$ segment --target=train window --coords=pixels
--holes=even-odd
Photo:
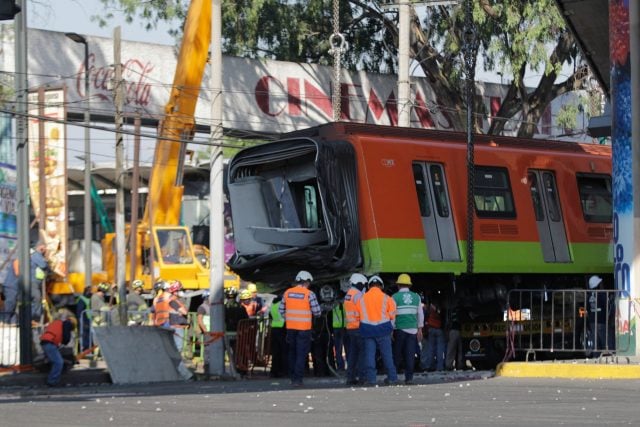
[[[447,196],[444,182],[442,178],[443,175],[441,166],[437,165],[430,165],[430,173],[432,184],[435,200],[436,208],[440,217],[449,217],[449,210]]]
[[[540,189],[536,173],[529,172],[528,176],[528,180],[530,187],[530,191],[532,196],[532,200],[534,205],[534,209],[536,221],[543,221],[545,217],[543,203],[541,197]]]
[[[294,206],[288,208],[283,204],[282,213],[283,217],[288,211],[289,220],[286,223],[286,228],[321,228],[322,224],[322,216],[319,201],[319,194],[316,184],[312,179],[299,182],[290,182],[288,186],[290,191]],[[283,201],[288,200],[283,197]]]
[[[503,168],[480,166],[475,167],[474,195],[474,199],[477,216],[483,218],[515,218],[516,214],[511,190],[507,170]]]
[[[546,191],[546,198],[548,205],[549,217],[551,221],[556,222],[561,221],[561,216],[560,205],[559,205],[557,188],[556,187],[554,175],[550,172],[543,172],[542,177],[545,193]]]
[[[577,180],[583,215],[585,221],[599,223],[610,223],[612,220],[612,205],[611,178],[607,175],[578,175]]]
[[[305,199],[305,224],[307,228],[319,228],[318,213],[317,193],[315,187],[309,185],[305,185],[304,189]]]
[[[431,211],[429,203],[429,196],[427,192],[427,187],[425,179],[423,172],[423,167],[419,164],[413,163],[413,169],[414,179],[416,190],[418,196],[418,200],[420,211],[422,217],[427,217],[431,216]]]

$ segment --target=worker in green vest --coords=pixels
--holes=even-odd
[[[422,340],[422,326],[424,323],[424,316],[419,295],[409,289],[412,285],[411,278],[408,274],[400,274],[396,282],[399,289],[392,297],[396,304],[396,315],[394,327],[394,333],[393,352],[396,369],[400,372],[400,366],[404,363],[405,384],[409,385],[414,384],[413,379],[416,350],[418,342]]]
[[[280,314],[279,309],[282,300],[282,296],[280,295],[273,300],[269,313],[271,332],[271,350],[272,360],[270,376],[274,378],[281,377],[286,377],[289,375],[288,370],[288,347],[286,341],[286,334],[285,321],[284,317]]]
[[[345,335],[346,320],[344,307],[342,298],[336,302],[332,310],[333,343],[335,355],[336,366],[339,371],[344,371],[345,369],[344,351],[345,343],[344,341]]]

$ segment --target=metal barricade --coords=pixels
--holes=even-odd
[[[617,290],[585,290],[569,289],[563,290],[515,289],[508,292],[508,307],[505,313],[507,346],[505,361],[514,358],[518,352],[524,353],[527,361],[531,355],[535,360],[536,352],[563,353],[567,355],[592,357],[613,356],[630,348],[631,340],[630,334],[624,328],[628,328],[631,312],[631,300],[626,292]],[[616,339],[616,331],[623,332]]]
[[[255,366],[266,367],[268,366],[270,359],[270,321],[268,317],[259,317],[258,320],[258,331],[256,339],[256,355]]]
[[[239,321],[237,327],[235,348],[233,350],[235,358],[235,366],[238,371],[248,373],[252,371],[256,361],[257,351],[256,341],[258,336],[258,319],[244,319]]]
[[[0,311],[0,366],[5,367],[18,365],[20,361],[20,337],[19,328],[17,324],[17,317],[14,312],[4,312]]]

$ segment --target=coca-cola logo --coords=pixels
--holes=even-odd
[[[144,62],[138,59],[129,59],[123,66],[122,76],[125,86],[125,105],[148,106],[151,100],[151,92],[152,86],[148,81],[148,77],[154,69],[155,66],[149,62]],[[95,54],[89,54],[89,69],[90,91],[91,96],[104,101],[112,102],[114,98],[114,93],[110,88],[115,72],[114,68],[109,66],[99,67],[94,67],[95,59]],[[85,70],[84,63],[81,63],[76,81],[76,91],[81,98],[85,98],[84,88]]]

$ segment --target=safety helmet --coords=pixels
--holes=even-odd
[[[166,283],[164,280],[160,279],[154,283],[153,288],[154,291],[158,292],[158,291],[166,289]]]
[[[249,283],[247,286],[247,290],[249,290],[251,292],[257,292],[257,288],[256,284],[252,283]]]
[[[407,274],[404,273],[399,275],[396,281],[396,284],[401,285],[408,286],[412,286],[412,284],[410,276]]]
[[[353,273],[355,274],[352,274],[349,280],[349,284],[353,286],[359,284],[366,284],[367,282],[367,278],[363,274],[357,273]]]
[[[381,285],[379,286],[384,287],[384,283],[382,279],[377,275],[374,275],[370,277],[368,281],[369,286],[376,284]]]
[[[202,298],[205,300],[207,300],[208,299],[210,295],[210,291],[208,290],[204,290],[202,294]]]
[[[603,279],[600,277],[596,275],[592,276],[591,276],[588,283],[590,289],[593,289],[599,286]]]
[[[142,280],[138,279],[135,279],[131,284],[132,289],[136,289],[145,287],[144,286],[144,282]]]
[[[169,284],[168,289],[167,287],[168,292],[173,293],[177,292],[183,289],[182,283],[178,280],[174,280]]]
[[[309,283],[313,281],[313,277],[312,276],[308,271],[302,270],[301,269],[296,276],[295,281],[296,283],[309,282]]]
[[[227,298],[231,298],[235,299],[238,294],[238,292],[237,288],[233,287],[232,287],[225,289],[225,294]]]
[[[240,293],[240,297],[239,297],[241,301],[243,300],[247,300],[252,298],[252,293],[247,288]]]
[[[105,282],[101,282],[97,285],[97,289],[100,291],[104,292],[108,292],[111,287],[109,283]]]

